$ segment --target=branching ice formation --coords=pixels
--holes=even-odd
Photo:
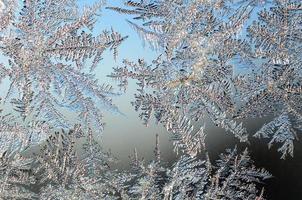
[[[218,161],[213,166],[207,156],[204,160],[184,153],[171,168],[166,166],[161,160],[158,135],[156,141],[155,158],[150,164],[146,165],[138,157],[136,149],[132,158],[132,171],[118,171],[110,170],[110,154],[104,154],[102,148],[94,140],[92,135],[88,134],[85,141],[82,145],[84,151],[88,157],[79,156],[79,149],[75,148],[76,139],[75,135],[81,135],[81,129],[76,129],[72,132],[58,132],[49,138],[39,154],[34,157],[39,159],[25,159],[17,148],[14,152],[7,151],[3,153],[0,160],[1,184],[1,199],[7,199],[11,198],[20,199],[109,199],[252,199],[264,199],[263,194],[259,192],[256,186],[261,181],[271,176],[267,171],[256,169],[253,165],[246,149],[242,154],[237,154],[237,150],[228,150]]]
[[[104,31],[94,37],[91,31],[94,27],[98,13],[104,2],[100,1],[89,7],[85,7],[83,11],[78,8],[75,0],[24,0],[21,4],[17,1],[5,1],[1,4],[6,8],[1,10],[0,35],[0,53],[9,61],[0,65],[0,81],[7,77],[11,83],[3,102],[11,101],[24,119],[43,120],[54,127],[68,129],[72,128],[72,123],[67,120],[62,111],[66,110],[76,112],[78,122],[99,131],[103,128],[101,108],[116,110],[117,108],[112,104],[110,96],[114,94],[111,86],[99,84],[92,71],[99,64],[103,52],[107,49],[113,50],[116,57],[118,45],[126,38],[114,31]],[[91,63],[90,68],[86,67]]]
[[[200,122],[207,116],[217,125],[231,132],[241,141],[248,141],[248,135],[242,124],[237,122],[235,118],[255,117],[272,114],[277,116],[255,134],[260,137],[272,137],[270,145],[276,142],[284,143],[279,150],[284,156],[288,153],[292,154],[296,129],[301,128],[301,70],[299,66],[301,59],[301,6],[297,1],[277,1],[272,3],[256,0],[243,1],[231,0],[143,0],[139,2],[129,1],[125,3],[132,9],[109,7],[118,12],[137,15],[136,20],[142,20],[144,24],[129,23],[151,47],[163,53],[149,66],[142,58],[136,63],[125,60],[124,67],[115,68],[111,77],[119,79],[121,87],[126,87],[129,78],[137,79],[139,88],[134,105],[136,110],[141,110],[141,117],[147,125],[152,115],[171,132],[175,150],[179,157],[172,167],[166,166],[161,157],[158,135],[156,139],[155,159],[148,164],[139,158],[136,149],[131,159],[131,171],[112,170],[114,157],[105,151],[97,141],[95,133],[103,129],[102,108],[116,110],[109,97],[115,93],[110,86],[99,84],[93,72],[100,62],[103,52],[109,48],[116,58],[118,46],[127,38],[112,30],[93,35],[92,30],[104,1],[98,1],[93,5],[80,10],[75,0],[0,0],[0,53],[7,61],[0,64],[0,83],[9,81],[9,87],[2,102],[3,106],[11,103],[20,116],[0,110],[0,199],[174,199],[265,199],[256,185],[271,175],[267,171],[256,169],[246,151],[238,154],[236,148],[225,153],[213,165],[204,150],[204,127],[193,127],[194,120]],[[238,60],[244,66],[254,66],[252,73],[238,73]],[[64,114],[65,111],[75,113],[77,123],[70,122]],[[249,24],[250,18],[255,12],[259,12],[259,19]],[[259,5],[263,3],[272,9],[259,11]],[[251,40],[245,39],[245,32]]]
[[[244,142],[248,140],[248,135],[242,123],[237,122],[237,118],[247,120],[252,117],[275,116],[276,118],[255,134],[259,137],[271,137],[270,146],[274,143],[284,143],[279,150],[284,158],[288,153],[293,155],[293,142],[296,137],[296,132],[301,130],[301,94],[302,90],[301,81],[302,77],[301,64],[302,53],[301,49],[302,13],[302,6],[300,1],[292,0],[258,1],[204,0],[187,1],[183,0],[144,0],[139,2],[131,1],[126,2],[126,8],[108,7],[118,12],[130,15],[135,15],[134,20],[138,20],[143,23],[135,23],[129,20],[129,23],[145,41],[162,53],[150,66],[141,59],[136,63],[125,60],[124,66],[115,68],[114,72],[110,76],[120,81],[120,86],[125,87],[129,78],[137,80],[139,88],[134,105],[136,110],[141,110],[140,116],[146,124],[154,114],[157,121],[165,125],[170,131],[170,125],[175,119],[185,117],[191,120],[202,122],[205,117],[209,118],[217,125],[234,134],[240,141]]]

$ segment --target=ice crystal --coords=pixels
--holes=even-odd
[[[176,0],[160,1],[129,1],[125,2],[126,8],[108,7],[118,12],[130,15],[135,15],[134,20],[138,20],[143,23],[128,22],[142,38],[162,54],[149,65],[142,58],[136,63],[125,60],[124,66],[115,68],[110,76],[119,80],[122,87],[127,87],[128,77],[137,80],[139,88],[134,105],[136,110],[141,110],[140,117],[147,123],[154,114],[157,121],[162,123],[169,128],[172,121],[183,116],[202,123],[203,119],[208,118],[217,125],[233,133],[239,140],[244,142],[248,140],[248,135],[243,125],[237,119],[248,119],[252,117],[276,116],[276,120],[269,124],[270,128],[264,127],[255,136],[271,137],[270,146],[277,141],[284,144],[279,150],[284,158],[289,153],[293,156],[293,143],[297,130],[301,128],[301,69],[300,65],[302,56],[301,51],[301,2],[293,0],[278,1],[209,1],[205,0],[187,1]]]
[[[142,88],[141,94],[137,95],[135,104],[136,108],[141,108],[144,119],[147,121],[150,117],[153,110],[158,121],[164,122],[176,115],[184,113],[195,119],[199,119],[203,116],[207,115],[217,124],[232,132],[242,141],[247,141],[247,135],[244,127],[227,117],[235,111],[235,101],[232,95],[234,91],[233,81],[234,68],[231,63],[235,56],[246,56],[250,50],[246,42],[236,38],[252,10],[249,3],[239,6],[231,6],[222,2],[222,6],[218,6],[216,1],[171,1],[152,2],[144,1],[140,3],[128,1],[127,5],[135,9],[130,10],[111,8],[120,12],[139,15],[134,19],[141,19],[145,21],[142,27],[131,23],[139,33],[146,37],[145,41],[158,44],[159,48],[165,50],[164,55],[155,60],[152,66],[147,66],[143,60],[139,60],[137,65],[125,60],[125,68],[117,68],[111,76],[122,79],[122,83],[126,83],[125,77],[135,78],[139,81],[138,85]],[[144,89],[149,86],[155,89],[154,94],[145,94]],[[159,37],[148,38],[151,33]]]
[[[0,109],[0,145],[1,149],[0,150],[0,154],[10,149],[14,150],[15,149],[25,150],[33,146],[37,145],[46,140],[48,136],[52,133],[53,129],[47,125],[47,123],[40,121],[32,121],[26,124],[22,123],[18,119],[18,117],[14,117],[12,114],[8,114],[4,115]]]
[[[20,154],[20,148],[12,147],[2,153],[0,159],[0,180],[1,184],[0,189],[0,199],[32,199],[38,196],[33,192],[28,189],[29,186],[34,183],[34,179],[30,174],[30,170],[32,166],[32,159],[26,158]]]
[[[115,94],[110,86],[99,84],[93,72],[100,62],[104,50],[111,49],[116,58],[118,45],[126,38],[112,30],[95,35],[91,32],[104,1],[100,1],[80,11],[75,0],[25,0],[21,2],[14,0],[0,0],[0,52],[8,61],[0,64],[0,82],[9,78],[10,85],[4,99],[4,106],[9,101],[15,109],[9,115],[0,110],[0,199],[180,199],[264,199],[264,190],[259,191],[259,183],[270,176],[268,172],[254,166],[247,150],[239,154],[236,148],[227,151],[213,164],[205,150],[204,120],[208,118],[217,125],[232,133],[241,141],[248,142],[248,132],[237,119],[247,119],[251,117],[274,116],[273,120],[265,124],[254,136],[270,138],[269,147],[276,143],[283,143],[279,149],[284,159],[287,154],[293,155],[294,142],[302,125],[301,106],[301,21],[301,2],[292,0],[277,0],[273,2],[258,0],[243,1],[239,0],[143,0],[139,2],[126,1],[127,8],[107,7],[118,12],[132,15],[143,23],[128,22],[151,47],[162,54],[150,64],[139,58],[137,63],[125,60],[123,67],[117,67],[110,76],[119,80],[121,87],[126,88],[129,78],[136,79],[139,87],[133,105],[146,125],[154,115],[157,122],[162,123],[170,133],[178,158],[171,167],[162,160],[158,134],[154,151],[155,158],[147,165],[135,149],[131,159],[131,170],[112,170],[115,159],[111,153],[105,151],[95,138],[94,133],[103,129],[101,108],[116,109],[109,96]],[[76,114],[77,124],[69,121],[64,115],[65,110]],[[246,72],[240,73],[241,67],[246,67]],[[252,18],[257,13],[259,18]],[[16,116],[15,111],[21,115]]]
[[[155,160],[146,166],[137,157],[136,150],[132,164],[134,176],[132,181],[135,182],[127,190],[131,199],[256,199],[260,195],[256,185],[260,181],[270,177],[269,173],[262,169],[257,169],[253,166],[249,156],[247,150],[238,155],[236,148],[233,150],[229,150],[217,160],[217,164],[213,165],[208,158],[202,159],[195,156],[193,157],[187,154],[181,155],[171,168],[167,167],[162,163],[158,154],[158,141],[157,139],[155,151]]]
[[[122,183],[119,178],[118,174],[110,171],[109,165],[112,161],[112,156],[104,151],[98,143],[94,139],[91,133],[84,134],[80,127],[75,127],[73,131],[65,132],[64,130],[57,132],[49,137],[44,144],[40,144],[41,150],[33,152],[32,155],[24,155],[27,153],[20,148],[10,148],[2,154],[0,162],[1,166],[1,198],[7,199],[11,198],[18,199],[94,199],[104,198],[110,195]],[[81,142],[80,139],[84,137],[85,140]],[[83,148],[76,148],[78,144]]]
[[[157,135],[155,154],[155,159],[145,166],[144,161],[139,159],[135,149],[131,164],[132,168],[131,172],[123,171],[121,172],[111,171],[111,173],[97,174],[93,177],[88,178],[89,176],[85,178],[81,175],[69,177],[74,181],[80,180],[79,184],[75,182],[66,186],[48,184],[41,190],[40,194],[42,199],[56,198],[61,199],[97,199],[101,198],[118,199],[253,199],[260,198],[264,199],[256,186],[261,181],[270,177],[269,173],[262,169],[257,169],[253,166],[247,151],[238,155],[236,148],[233,150],[228,150],[226,154],[222,154],[216,165],[212,165],[208,158],[204,159],[193,157],[187,154],[182,155],[171,168],[165,166],[160,157],[159,142]]]
[[[156,137],[156,145],[154,151],[155,159],[147,165],[138,158],[138,154],[135,150],[131,160],[132,169],[128,171],[111,170],[112,157],[109,153],[105,153],[100,144],[95,141],[91,133],[84,134],[80,126],[71,131],[67,132],[63,130],[50,136],[45,143],[40,145],[41,151],[25,156],[25,151],[20,148],[14,150],[10,148],[1,155],[0,162],[1,199],[100,199],[185,199],[189,198],[198,199],[254,199],[260,194],[256,186],[260,181],[270,177],[269,173],[262,169],[256,169],[246,151],[238,155],[236,148],[222,155],[214,166],[206,155],[201,157],[184,153],[178,159],[172,167],[167,167],[161,159],[159,136]],[[82,148],[76,148],[78,144]]]
[[[258,13],[258,20],[253,22],[248,29],[248,35],[251,40],[251,44],[255,49],[254,58],[250,58],[258,71],[242,77],[238,86],[238,90],[244,98],[244,104],[238,113],[240,118],[251,117],[255,117],[272,115],[276,116],[273,121],[263,126],[263,128],[256,133],[256,136],[270,137],[269,147],[274,143],[283,143],[279,150],[282,154],[283,159],[288,153],[293,156],[293,142],[296,138],[296,132],[301,130],[302,114],[301,102],[302,98],[301,93],[301,89],[302,73],[300,65],[302,56],[301,45],[301,38],[297,35],[301,34],[302,5],[300,1],[276,1],[274,5],[268,10],[266,9]]]
[[[92,71],[99,64],[103,52],[107,49],[113,50],[116,57],[118,45],[126,38],[114,31],[105,31],[95,36],[91,33],[103,2],[99,1],[92,6],[86,7],[82,11],[78,8],[75,0],[45,0],[41,1],[31,0],[25,0],[21,3],[13,1],[2,1],[0,29],[0,53],[9,61],[0,65],[0,81],[6,77],[10,78],[10,86],[4,101],[11,101],[24,118],[32,120],[43,120],[57,128],[72,129],[72,124],[63,113],[64,110],[76,112],[78,122],[97,130],[102,130],[102,108],[117,110],[111,101],[110,95],[114,94],[111,86],[99,84]]]

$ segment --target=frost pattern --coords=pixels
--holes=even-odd
[[[118,171],[109,169],[112,161],[110,154],[104,152],[99,144],[95,141],[90,133],[86,134],[85,139],[81,146],[84,153],[80,153],[80,149],[75,147],[82,135],[80,127],[70,132],[57,132],[48,138],[47,143],[41,146],[42,150],[39,154],[35,154],[30,158],[25,158],[19,149],[3,153],[0,160],[1,184],[1,198],[7,199],[11,198],[20,199],[115,199],[252,199],[264,199],[262,192],[259,192],[256,186],[261,181],[272,176],[263,169],[257,169],[253,166],[247,151],[238,154],[236,148],[221,155],[214,166],[206,155],[204,159],[183,153],[171,168],[162,163],[158,135],[156,139],[155,159],[146,166],[143,160],[139,159],[135,149],[131,163],[132,169],[128,171]]]
[[[208,158],[200,159],[192,157],[187,154],[182,155],[171,168],[165,168],[159,159],[156,159],[146,166],[142,165],[141,161],[137,160],[137,156],[136,154],[133,164],[133,169],[136,174],[135,174],[134,178],[136,182],[133,187],[130,187],[129,191],[133,199],[258,199],[265,199],[259,195],[255,183],[256,183],[271,176],[264,170],[255,169],[250,160],[246,149],[242,154],[237,155],[236,147],[234,150],[227,150],[226,154],[221,154],[221,157],[214,166],[212,165]]]
[[[127,38],[114,31],[105,31],[95,36],[91,33],[100,10],[104,3],[101,1],[80,11],[75,0],[25,0],[21,2],[13,0],[0,0],[0,52],[8,61],[0,64],[0,82],[9,79],[10,86],[3,100],[3,105],[13,104],[14,110],[8,115],[1,110],[0,127],[0,199],[191,199],[264,199],[263,190],[259,191],[257,185],[271,175],[263,169],[257,169],[252,163],[247,150],[237,154],[237,149],[227,150],[213,165],[204,149],[204,126],[194,127],[194,123],[207,116],[216,124],[231,132],[241,141],[247,141],[248,135],[244,127],[233,118],[264,115],[260,106],[267,106],[273,110],[267,114],[277,114],[276,119],[263,127],[255,136],[272,138],[270,145],[277,141],[285,144],[279,149],[284,155],[293,152],[294,128],[301,125],[299,101],[301,72],[298,67],[300,56],[300,47],[292,45],[290,55],[285,43],[276,49],[265,36],[279,28],[277,40],[299,40],[299,34],[294,34],[300,27],[300,5],[279,0],[272,7],[272,11],[259,11],[259,23],[255,22],[247,26],[250,16],[262,1],[214,1],[202,0],[186,1],[178,0],[127,2],[131,9],[109,7],[119,12],[138,15],[135,19],[142,20],[144,24],[140,25],[129,21],[130,25],[155,49],[163,53],[149,66],[142,58],[136,63],[124,60],[125,67],[117,67],[111,77],[119,79],[121,87],[126,87],[128,78],[138,79],[139,88],[134,105],[136,110],[141,110],[140,116],[146,125],[153,116],[171,132],[175,150],[179,157],[172,167],[168,167],[161,159],[158,134],[154,151],[155,159],[147,164],[140,158],[136,149],[131,157],[131,171],[113,170],[114,156],[109,152],[105,151],[95,138],[95,132],[101,131],[103,127],[101,109],[106,108],[117,111],[109,96],[116,94],[110,86],[99,84],[93,72],[100,62],[103,52],[108,49],[113,51],[113,57],[117,57],[117,47]],[[238,76],[234,67],[239,59],[244,64],[263,66],[258,74],[245,74]],[[278,21],[278,14],[289,16],[288,12],[295,13],[293,22]],[[77,114],[77,123],[69,122],[64,114],[64,110]],[[250,41],[240,38],[243,31],[247,30]],[[272,100],[281,99],[277,106],[272,106]],[[246,98],[238,106],[238,99]],[[260,98],[255,94],[264,94],[264,98]],[[14,112],[20,113],[17,117]]]
[[[272,138],[269,147],[274,143],[282,143],[280,150],[283,159],[288,153],[293,156],[293,143],[296,131],[301,131],[301,78],[302,73],[300,65],[302,56],[301,52],[301,32],[302,6],[300,1],[293,0],[259,1],[233,1],[223,0],[215,1],[199,0],[189,1],[175,0],[157,1],[148,0],[137,2],[128,0],[125,4],[126,8],[108,7],[108,8],[127,15],[135,15],[134,19],[140,22],[129,21],[130,25],[136,30],[143,40],[162,54],[149,65],[143,59],[139,59],[137,63],[125,60],[123,66],[115,68],[110,77],[120,80],[120,86],[125,88],[129,78],[137,80],[139,88],[134,105],[136,110],[141,111],[140,115],[146,125],[150,119],[154,115],[157,121],[169,127],[169,123],[180,116],[186,116],[189,120],[203,123],[204,117],[209,118],[217,125],[232,133],[242,142],[248,141],[248,134],[242,123],[236,120],[241,119],[248,119],[252,117],[275,116],[275,120],[261,129],[255,136]]]
[[[14,117],[12,114],[8,114],[4,115],[0,109],[0,145],[1,149],[0,150],[0,154],[10,149],[10,151],[16,151],[14,149],[25,150],[39,144],[47,139],[48,136],[52,134],[53,130],[52,128],[48,126],[46,122],[40,121],[32,121],[25,125],[23,123],[19,123],[18,117]]]
[[[73,123],[67,120],[63,113],[67,111],[75,112],[77,116],[77,122],[92,128],[96,131],[100,131],[103,127],[101,110],[105,108],[117,111],[116,107],[112,104],[110,96],[115,94],[109,85],[100,85],[94,75],[93,70],[100,62],[103,52],[107,49],[113,50],[116,58],[118,47],[125,38],[115,31],[104,31],[96,36],[92,35],[92,30],[96,21],[96,17],[104,3],[100,1],[82,10],[78,8],[75,0],[26,0],[21,3],[13,1],[0,1],[5,8],[1,10],[0,35],[0,53],[9,61],[0,65],[0,82],[7,76],[10,82],[9,89],[3,102],[11,101],[24,119],[35,120],[43,120],[54,127],[68,129],[72,128]]]

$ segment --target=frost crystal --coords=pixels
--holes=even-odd
[[[273,138],[269,145],[279,141],[284,144],[279,150],[285,158],[287,153],[293,154],[293,142],[296,130],[301,129],[301,93],[302,89],[301,84],[302,71],[300,65],[302,56],[301,52],[301,32],[302,6],[300,1],[293,0],[259,1],[252,0],[246,1],[236,1],[220,0],[214,1],[200,0],[188,1],[176,0],[156,1],[149,0],[137,2],[126,1],[126,8],[108,7],[118,12],[130,15],[135,15],[135,19],[143,23],[128,22],[142,38],[162,54],[149,65],[141,59],[136,63],[125,60],[123,67],[117,67],[110,76],[119,80],[122,87],[126,87],[128,77],[137,80],[139,88],[134,105],[136,110],[141,110],[140,116],[146,124],[154,114],[157,121],[167,126],[169,131],[170,124],[178,118],[184,116],[191,120],[202,122],[205,118],[209,118],[217,125],[234,134],[239,140],[244,142],[248,140],[248,135],[242,123],[237,122],[237,119],[247,119],[251,117],[278,116],[275,121],[269,124],[270,128],[264,128],[255,135]],[[281,126],[282,130],[275,132]]]
[[[156,159],[146,166],[138,159],[136,150],[132,164],[133,168],[132,182],[135,182],[127,189],[130,199],[252,199],[265,199],[259,196],[259,192],[255,184],[262,180],[270,177],[270,174],[264,170],[257,169],[253,166],[249,156],[247,150],[238,155],[236,148],[233,150],[229,150],[224,154],[222,154],[216,165],[212,165],[208,158],[202,159],[185,154],[182,155],[171,168],[165,167],[158,155],[158,139],[155,151],[155,155]]]
[[[228,150],[226,154],[222,154],[216,165],[212,165],[208,157],[202,158],[196,155],[182,154],[172,167],[166,167],[161,158],[158,135],[156,139],[156,146],[154,150],[155,159],[149,164],[145,165],[143,160],[139,159],[136,150],[131,160],[132,171],[119,171],[109,168],[113,161],[110,153],[105,153],[99,144],[95,141],[91,132],[85,134],[81,128],[77,126],[73,131],[66,132],[63,130],[50,136],[45,143],[38,146],[41,150],[26,156],[27,152],[19,148],[9,148],[0,156],[0,179],[1,183],[0,192],[0,199],[96,199],[191,199],[256,199],[260,194],[256,186],[260,181],[270,177],[269,173],[264,170],[257,169],[253,166],[247,151],[237,155],[237,150]]]
[[[0,199],[147,199],[264,199],[264,190],[259,191],[259,183],[270,176],[268,172],[254,166],[247,150],[237,154],[237,149],[227,150],[213,165],[205,150],[205,141],[204,120],[209,119],[217,125],[232,133],[242,142],[248,141],[248,133],[239,119],[247,119],[251,117],[274,116],[273,120],[265,124],[254,136],[270,138],[269,147],[275,143],[283,143],[279,149],[284,159],[287,154],[293,155],[293,143],[302,127],[301,102],[301,31],[302,7],[301,2],[293,0],[277,0],[273,2],[258,0],[143,0],[139,2],[127,1],[126,8],[107,7],[118,12],[133,15],[139,22],[127,21],[151,47],[162,54],[149,65],[143,59],[133,62],[125,60],[123,67],[116,67],[110,76],[119,80],[122,88],[126,88],[129,78],[137,80],[138,88],[133,105],[146,125],[153,116],[169,131],[178,157],[173,166],[167,166],[162,159],[158,134],[154,151],[155,159],[147,164],[138,155],[136,149],[131,157],[131,170],[125,171],[111,169],[115,159],[111,153],[105,151],[95,138],[95,133],[103,129],[102,108],[117,110],[109,97],[115,94],[110,86],[99,84],[92,71],[100,64],[104,50],[113,50],[113,57],[117,57],[117,47],[127,38],[112,30],[95,35],[92,31],[104,1],[100,1],[82,10],[78,8],[76,0],[0,0],[0,52],[6,62],[0,63],[0,83],[9,81],[9,87],[2,104],[12,103],[14,110],[9,115],[0,109]],[[67,120],[66,112],[76,114],[74,122]]]
[[[16,1],[9,2],[5,1],[1,4],[8,6],[1,11],[0,34],[0,53],[9,61],[0,65],[0,81],[6,77],[10,78],[10,86],[4,101],[11,101],[24,119],[43,120],[57,128],[72,128],[72,123],[68,121],[63,111],[77,112],[77,122],[100,131],[102,127],[102,108],[117,110],[117,108],[113,105],[109,96],[114,94],[111,87],[106,85],[100,85],[92,72],[99,63],[103,52],[107,49],[113,50],[116,57],[117,48],[125,38],[113,30],[105,31],[93,37],[91,30],[94,28],[95,20],[104,2],[100,1],[89,7],[85,7],[83,11],[77,8],[75,0],[25,0],[19,6]],[[88,68],[88,61],[92,65]]]

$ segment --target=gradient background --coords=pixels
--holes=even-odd
[[[130,102],[134,100],[134,94],[136,89],[136,85],[134,81],[130,81],[127,92],[118,97],[114,97],[113,101],[124,115],[115,114],[106,111],[104,115],[105,127],[103,134],[99,139],[106,150],[111,149],[112,152],[119,160],[116,167],[122,169],[129,169],[129,156],[136,147],[140,157],[144,157],[147,162],[153,159],[153,151],[155,143],[155,135],[159,133],[161,150],[163,161],[170,165],[178,157],[173,153],[172,144],[169,138],[169,133],[159,124],[152,123],[146,128],[138,118],[138,114],[131,105]],[[277,153],[275,148],[268,150],[267,145],[267,141],[251,138],[251,143],[247,144],[239,143],[230,133],[226,133],[224,130],[214,126],[210,121],[206,121],[206,131],[208,135],[206,140],[207,148],[211,161],[217,159],[219,154],[224,152],[225,148],[232,148],[236,145],[241,150],[248,147],[255,164],[258,167],[263,167],[272,173],[274,177],[265,182],[266,193],[267,199],[276,199],[297,200],[302,199],[302,143],[297,140],[295,147],[294,158],[289,157],[285,160],[280,160],[281,155]],[[129,35],[128,39],[120,46],[118,58],[114,62],[112,52],[105,52],[103,59],[95,71],[96,76],[101,84],[103,83],[112,84],[117,90],[116,83],[106,76],[112,72],[112,68],[122,64],[122,60],[126,58],[131,61],[135,61],[139,58],[143,58],[149,63],[160,53],[150,50],[146,45],[145,49],[142,42],[136,33],[129,26],[125,20],[132,18],[114,12],[110,10],[103,9],[102,16],[96,25],[94,32],[99,33],[103,30],[112,28],[124,36]],[[258,119],[243,121],[251,135],[271,118]],[[108,2],[107,6],[122,6],[122,0],[112,0]],[[1,96],[3,96],[3,92],[7,86],[4,82],[0,88]],[[93,2],[86,0],[79,0],[80,5]],[[0,63],[6,61],[0,55]]]

